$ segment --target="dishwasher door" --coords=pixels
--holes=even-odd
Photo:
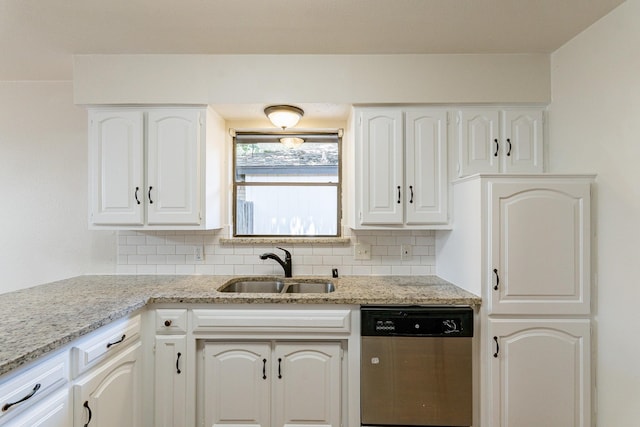
[[[472,337],[417,337],[363,336],[361,351],[361,425],[369,426],[472,426]]]

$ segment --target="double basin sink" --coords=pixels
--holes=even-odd
[[[329,293],[335,291],[335,287],[332,281],[315,279],[291,278],[245,278],[233,278],[218,289],[219,292],[234,293],[276,293],[285,294],[318,293]]]

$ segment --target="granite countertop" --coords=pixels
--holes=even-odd
[[[320,278],[333,281],[337,290],[327,294],[239,294],[218,292],[217,289],[235,276],[80,276],[73,278],[0,295],[3,319],[0,329],[0,375],[4,374],[61,347],[75,339],[117,319],[153,303],[198,304],[312,304],[389,305],[415,304],[432,305],[478,305],[482,299],[435,276],[347,276],[335,279]]]

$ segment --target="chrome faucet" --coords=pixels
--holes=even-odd
[[[285,277],[292,277],[292,260],[290,252],[282,248],[279,247],[277,248],[285,252],[285,257],[284,261],[277,255],[273,253],[266,253],[259,255],[260,259],[264,260],[269,258],[275,260],[281,265],[284,270]]]

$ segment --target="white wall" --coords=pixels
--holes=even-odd
[[[453,55],[78,55],[74,57],[74,94],[76,104],[169,103],[214,104],[289,103],[441,103],[548,103],[550,95],[549,70],[549,54],[502,55],[498,54]]]
[[[640,241],[640,0],[627,0],[626,2],[557,51],[552,56],[552,102],[549,115],[549,172],[597,172],[597,205],[595,217],[597,232],[597,275],[598,279],[596,317],[597,347],[597,425],[601,427],[634,427],[640,424],[640,334],[637,329],[640,324],[640,251],[637,246]]]
[[[0,82],[0,293],[11,291],[81,274],[102,273],[115,273],[116,237],[114,232],[89,232],[87,226],[87,127],[86,110],[73,105],[72,82]]]

